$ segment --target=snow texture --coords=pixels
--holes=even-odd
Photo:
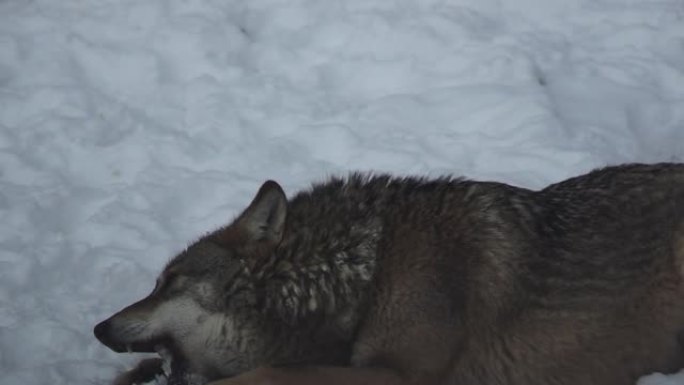
[[[96,323],[150,291],[165,261],[202,233],[227,223],[246,205],[262,181],[273,177],[291,193],[329,175],[360,169],[424,175],[456,174],[537,188],[606,164],[684,160],[684,1],[678,0],[125,0],[1,0],[0,9],[0,384],[106,384],[116,372],[132,365],[139,356],[113,354],[95,340],[91,329]],[[684,384],[684,375],[644,377],[638,385]]]

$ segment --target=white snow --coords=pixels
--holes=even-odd
[[[435,175],[450,173],[537,188],[598,166],[625,162],[684,161],[684,2],[678,0],[161,0],[0,0],[0,383],[6,385],[57,384],[105,384],[118,371],[131,365],[137,357],[112,353],[93,338],[92,326],[148,292],[165,261],[197,236],[227,222],[243,208],[264,179],[275,178],[291,193],[329,175],[355,169]],[[640,385],[684,384],[684,375],[642,378]]]

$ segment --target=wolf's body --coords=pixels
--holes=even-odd
[[[260,367],[271,367],[219,382],[223,384],[281,384],[632,385],[639,376],[656,371],[671,371],[684,367],[684,355],[677,336],[684,326],[684,164],[613,166],[565,181],[537,192],[501,184],[445,178],[436,180],[355,175],[321,184],[287,201],[278,184],[266,182],[245,212],[230,225],[199,240],[167,265],[152,295],[118,313],[96,327],[96,336],[114,350],[151,351],[156,344],[172,351],[175,359],[210,380],[225,378]]]

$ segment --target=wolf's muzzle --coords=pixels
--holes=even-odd
[[[166,342],[162,337],[154,340],[136,341],[124,342],[117,339],[112,332],[112,328],[110,319],[98,323],[95,327],[93,331],[96,338],[103,344],[115,352],[119,353],[126,352],[149,353],[155,352],[155,346]]]

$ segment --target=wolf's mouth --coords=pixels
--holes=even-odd
[[[94,333],[98,340],[113,351],[119,353],[158,353],[161,359],[161,365],[152,370],[146,369],[142,371],[148,374],[152,372],[152,376],[159,375],[166,377],[168,385],[201,385],[209,381],[205,376],[194,372],[191,368],[188,360],[176,344],[173,338],[167,335],[157,337],[145,340],[141,340],[132,342],[123,342],[113,337],[107,322],[105,321],[95,327]],[[141,372],[135,369],[131,372]]]
[[[128,352],[129,353],[152,353],[156,352],[155,347],[161,344],[157,341],[147,341],[145,342],[138,342],[126,344],[118,344],[106,345],[115,352],[120,353]]]
[[[164,337],[157,338],[143,341],[138,341],[127,343],[108,341],[101,339],[100,341],[116,353],[153,353],[158,352],[158,348],[161,346],[166,347],[169,351],[175,350],[172,346],[171,339]]]

